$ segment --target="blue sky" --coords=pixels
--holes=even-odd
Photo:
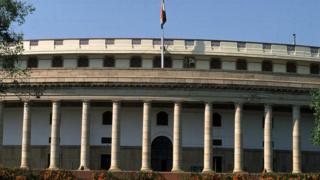
[[[258,41],[282,43],[292,43],[292,33],[297,33],[297,44],[320,46],[320,0],[166,0],[167,16],[168,20],[165,26],[165,31],[166,37],[175,38],[209,39],[228,40]],[[20,29],[25,35],[25,39],[56,38],[125,37],[159,37],[161,33],[159,20],[160,0],[27,0],[35,6],[36,10],[33,14],[27,17],[26,22]]]

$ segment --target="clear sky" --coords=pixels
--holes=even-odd
[[[167,20],[165,27],[165,31],[166,37],[176,38],[210,39],[227,40],[260,41],[266,42],[287,43],[292,43],[292,34],[297,33],[297,44],[320,46],[320,0],[166,0]],[[161,32],[159,19],[160,5],[160,0],[26,0],[35,6],[36,10],[33,14],[27,17],[26,22],[21,28],[25,35],[25,39],[58,38],[122,37],[160,37]]]

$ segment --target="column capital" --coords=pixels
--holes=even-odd
[[[116,103],[120,104],[122,101],[119,99],[114,99],[113,98],[112,103]]]
[[[212,106],[213,102],[209,101],[203,101],[203,104],[207,104]]]
[[[61,99],[52,99],[51,102],[54,103],[60,103],[61,101]]]
[[[292,108],[296,109],[300,109],[301,106],[296,104],[295,104],[291,106],[293,107]]]
[[[150,100],[143,100],[143,103],[147,103],[150,104],[154,101]]]
[[[235,101],[234,104],[235,106],[239,106],[242,107],[244,103],[245,102],[239,101]]]
[[[87,103],[91,102],[91,100],[89,99],[82,99],[82,102]]]

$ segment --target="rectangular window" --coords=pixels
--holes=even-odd
[[[63,45],[63,40],[54,40],[54,44],[55,46],[59,46]]]
[[[161,45],[161,40],[159,39],[154,39],[153,41],[153,45]]]
[[[214,47],[220,47],[220,41],[211,41],[211,46]]]
[[[54,56],[52,60],[52,67],[63,67],[63,57],[61,56]]]
[[[271,50],[271,44],[266,43],[264,44],[263,45],[263,49],[266,50]]]
[[[237,42],[237,48],[246,48],[246,43],[244,42]]]
[[[79,45],[89,45],[89,39],[80,39],[79,43],[81,44]]]
[[[30,46],[38,46],[38,40],[31,40],[30,42]]]
[[[319,51],[318,48],[314,47],[311,47],[310,50],[312,55],[317,55]]]
[[[89,67],[89,60],[87,56],[80,56],[78,59],[77,63],[77,67]]]
[[[215,146],[222,146],[222,140],[220,139],[213,139],[212,143],[214,147]]]
[[[114,45],[115,44],[115,40],[113,39],[106,39],[105,42],[106,45]]]
[[[101,144],[111,144],[111,138],[109,137],[102,137],[101,140]]]
[[[295,46],[293,45],[287,45],[287,49],[288,53],[296,52],[295,51]]]
[[[36,57],[30,57],[27,61],[27,67],[30,68],[37,68],[38,66],[38,58]]]
[[[164,46],[165,45],[169,46],[170,44],[170,46],[174,44],[174,41],[172,40],[165,40],[164,42]]]
[[[185,42],[185,46],[194,46],[194,40],[186,40]]]
[[[133,39],[132,41],[132,45],[141,45],[141,39]]]

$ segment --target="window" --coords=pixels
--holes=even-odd
[[[79,44],[82,45],[89,45],[89,39],[80,39]]]
[[[63,67],[63,57],[61,56],[54,56],[52,60],[52,67]]]
[[[186,40],[185,42],[185,46],[194,46],[194,40]]]
[[[88,67],[89,65],[89,61],[87,56],[80,56],[78,59],[77,63],[77,67]]]
[[[111,111],[107,111],[103,113],[102,116],[102,124],[105,125],[112,125],[112,112]]]
[[[153,63],[153,68],[160,68],[161,66],[161,56],[156,56],[155,58],[154,56]],[[172,60],[170,56],[165,56],[164,59],[164,67],[167,68],[171,68],[172,66]]]
[[[246,43],[244,42],[237,42],[237,48],[246,48]]]
[[[267,72],[272,72],[273,70],[273,66],[272,61],[266,61],[268,60],[262,62],[262,71]]]
[[[297,71],[296,63],[294,62],[287,62],[286,67],[286,71],[289,73],[296,73]]]
[[[168,114],[165,112],[162,111],[158,113],[157,116],[157,125],[162,126],[167,126],[168,124]]]
[[[111,138],[109,137],[102,137],[101,140],[101,144],[111,144]]]
[[[221,61],[219,58],[212,58],[210,62],[210,68],[213,69],[221,69],[222,68]]]
[[[38,66],[38,58],[36,57],[29,57],[27,61],[27,67],[30,68],[37,68]]]
[[[238,59],[236,62],[236,69],[239,70],[247,70],[247,61],[244,59]]]
[[[115,60],[113,56],[105,56],[104,59],[103,63],[103,67],[115,67]]]
[[[167,46],[175,44],[174,43],[174,41],[172,40],[167,40],[169,39],[165,40],[164,41],[164,45],[168,45]]]
[[[63,40],[54,40],[54,44],[55,46],[59,46],[63,45]]]
[[[222,140],[220,139],[213,139],[212,143],[214,147],[215,146],[222,146]]]
[[[263,43],[263,50],[271,50],[271,44],[269,44],[265,43],[264,45]]]
[[[222,125],[222,119],[220,114],[218,113],[213,113],[212,117],[213,123],[212,122],[213,127],[221,127]]]
[[[38,46],[38,40],[31,40],[30,42],[30,46]]]
[[[320,72],[320,65],[318,64],[313,63],[313,64],[310,65],[310,73],[313,74],[319,74]]]
[[[287,45],[287,52],[290,53],[294,52],[295,50],[295,46],[293,45]]]
[[[132,41],[132,45],[141,45],[141,39],[133,39]]]
[[[106,39],[105,42],[106,45],[114,45],[115,44],[115,40],[113,39]]]
[[[153,41],[153,45],[161,45],[161,40],[159,39],[154,39]]]
[[[142,67],[142,60],[140,56],[135,56],[131,58],[130,61],[130,67]]]
[[[211,46],[214,47],[220,47],[220,41],[211,41]]]
[[[183,68],[195,68],[196,64],[195,58],[193,57],[185,57],[183,63]]]

